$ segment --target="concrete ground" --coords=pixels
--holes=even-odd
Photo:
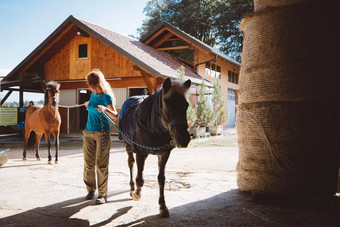
[[[109,184],[108,203],[101,205],[95,205],[95,200],[88,201],[84,199],[86,191],[82,178],[83,170],[83,157],[81,147],[81,133],[62,137],[59,164],[47,164],[47,155],[46,146],[43,141],[40,149],[41,161],[37,161],[32,153],[28,154],[28,161],[22,161],[22,141],[16,138],[1,139],[0,151],[9,148],[8,157],[8,162],[0,168],[0,226],[340,226],[340,208],[338,196],[327,200],[299,201],[286,200],[282,198],[257,197],[255,201],[247,194],[239,191],[237,187],[237,175],[236,168],[238,157],[237,135],[235,129],[231,128],[224,131],[223,135],[192,140],[188,148],[184,149],[173,149],[167,165],[165,199],[170,212],[170,218],[162,219],[158,217],[158,208],[157,157],[150,155],[146,162],[144,173],[145,182],[142,192],[142,199],[137,202],[132,200],[129,195],[129,172],[127,164],[127,157],[122,143],[113,136],[109,170]],[[51,155],[54,159],[54,150]]]

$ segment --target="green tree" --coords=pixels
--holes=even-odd
[[[204,82],[204,80],[199,90],[199,99],[197,103],[196,104],[196,110],[197,116],[195,125],[205,127],[209,125],[213,118],[213,112],[209,104],[208,105],[208,100],[206,94],[206,86]]]
[[[239,61],[240,59],[242,48],[242,34],[239,30],[239,23],[242,17],[247,13],[253,12],[253,0],[150,0],[144,9],[147,19],[144,20],[141,28],[137,29],[138,33],[142,38],[162,20],[166,21],[207,44],[211,46],[219,46],[220,51],[221,51],[227,55],[229,55]]]
[[[228,116],[226,111],[225,110],[225,105],[223,97],[223,93],[221,92],[221,88],[219,83],[219,79],[217,79],[214,84],[214,89],[212,95],[213,110],[214,116],[214,121],[213,119],[214,125],[223,125],[227,120]]]
[[[189,102],[188,100],[189,104],[187,111],[187,116],[188,126],[189,128],[194,126],[197,118],[197,114],[196,109],[195,109],[190,101]]]
[[[242,19],[246,14],[253,12],[253,0],[226,0],[228,1],[223,1],[219,8],[219,15],[216,19],[216,24],[217,30],[216,35],[218,39],[219,50],[224,53],[236,60],[241,61],[241,56],[243,45],[243,34],[240,30],[239,26]]]

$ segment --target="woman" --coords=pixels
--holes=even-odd
[[[118,114],[114,105],[114,95],[109,84],[100,70],[94,68],[86,77],[87,82],[89,87],[92,92],[89,102],[84,103],[88,111],[88,117],[86,126],[84,132],[83,142],[84,164],[84,180],[88,193],[85,199],[90,200],[94,198],[96,187],[96,174],[97,176],[98,197],[95,204],[102,204],[107,202],[108,167],[109,163],[109,157],[111,144],[110,135],[110,126],[108,121],[105,117],[101,118],[101,112],[97,105],[101,105],[105,107],[106,112],[110,112],[110,117],[117,117]],[[103,133],[104,135],[104,149],[103,146]]]

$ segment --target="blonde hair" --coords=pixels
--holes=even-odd
[[[110,85],[106,80],[102,72],[98,69],[93,69],[86,77],[87,82],[88,84],[91,88],[100,87],[104,93],[105,93],[111,96],[113,100],[113,104],[115,104],[115,98],[114,94]]]

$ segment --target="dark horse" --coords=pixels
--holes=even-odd
[[[52,159],[50,153],[51,144],[50,139],[51,132],[54,136],[56,150],[55,157],[55,163],[58,163],[58,159],[59,137],[60,132],[61,118],[58,110],[59,96],[59,90],[60,84],[53,81],[51,81],[46,84],[46,88],[44,100],[44,105],[42,108],[34,105],[28,108],[25,119],[25,136],[23,156],[23,160],[26,160],[26,152],[27,148],[29,148],[31,144],[35,142],[35,153],[37,160],[41,160],[38,153],[39,149],[39,143],[44,133],[48,148],[48,163],[50,164]],[[36,141],[32,141],[33,137],[29,136],[33,130],[37,134]]]
[[[122,131],[128,135],[135,142],[151,147],[156,147],[161,150],[154,150],[147,147],[142,147],[131,142],[122,136],[126,144],[126,149],[128,156],[128,163],[130,170],[130,196],[136,201],[140,199],[141,195],[141,190],[144,183],[143,176],[144,163],[149,154],[153,154],[158,156],[158,160],[159,172],[158,176],[159,190],[159,201],[160,217],[169,217],[169,212],[166,206],[164,195],[165,171],[165,167],[171,151],[176,146],[180,148],[186,147],[190,141],[190,136],[187,130],[188,126],[187,122],[186,113],[188,106],[185,95],[192,82],[188,80],[182,84],[177,82],[173,82],[169,79],[166,79],[161,89],[144,99],[141,96],[128,98],[124,103],[120,115],[119,124]],[[135,160],[133,153],[136,154],[137,167],[138,169],[136,179],[137,188],[135,191],[135,184],[133,178],[133,167]]]

